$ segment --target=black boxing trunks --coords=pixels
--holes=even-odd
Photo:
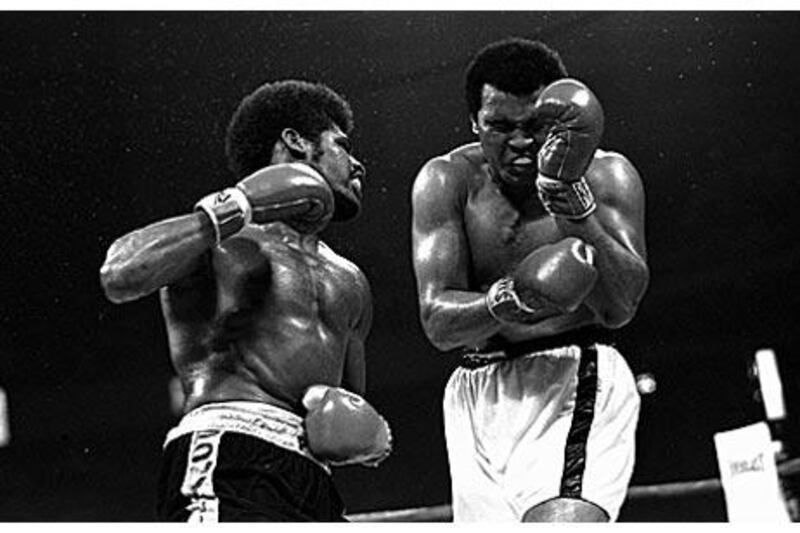
[[[340,495],[333,484],[329,470],[304,451],[302,441],[302,419],[295,414],[264,404],[237,401],[203,405],[187,414],[168,435],[165,443],[157,492],[156,513],[159,521],[206,522],[294,522],[317,521],[323,522],[344,521],[344,507]]]

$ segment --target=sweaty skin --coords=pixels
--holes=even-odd
[[[412,192],[412,247],[422,326],[431,343],[444,352],[463,347],[480,347],[495,334],[513,342],[557,334],[593,323],[616,329],[632,319],[649,281],[644,234],[644,191],[638,172],[623,155],[597,149],[584,175],[596,199],[597,211],[579,222],[547,214],[536,193],[537,153],[546,140],[549,125],[538,121],[536,102],[544,87],[528,95],[513,95],[485,83],[482,93],[480,110],[473,119],[473,130],[481,140],[429,160],[418,173]],[[574,312],[561,314],[543,312],[537,323],[522,325],[500,323],[491,316],[485,303],[485,292],[494,281],[510,272],[527,254],[543,245],[553,243],[568,237],[577,237],[595,248],[595,265],[600,276],[592,291]]]
[[[485,348],[491,338],[513,342],[553,336],[595,323],[609,329],[621,327],[633,318],[648,282],[644,233],[644,192],[638,172],[622,154],[600,150],[574,152],[589,161],[579,169],[596,201],[596,209],[578,220],[548,214],[539,198],[536,182],[539,171],[539,151],[547,142],[551,127],[561,127],[539,109],[537,101],[545,86],[529,94],[512,94],[483,83],[480,108],[469,117],[480,142],[464,145],[428,161],[417,174],[412,191],[412,246],[421,324],[430,342],[442,352]],[[504,314],[495,319],[486,302],[487,291],[499,279],[510,275],[531,252],[573,237],[592,247],[597,278],[579,294],[583,300],[562,310],[545,305],[526,308],[522,324]],[[591,502],[558,496],[524,511],[522,521],[607,521],[608,514]],[[554,289],[576,281],[557,269],[536,279]],[[472,431],[479,431],[481,417],[494,413],[494,403],[476,400]],[[501,389],[503,369],[494,374],[480,374]],[[448,390],[468,390],[448,384]],[[453,417],[464,417],[464,410]]]
[[[414,221],[413,230],[413,249],[423,327],[432,343],[442,350],[481,345],[488,337],[497,334],[511,341],[547,336],[595,323],[616,328],[630,320],[646,285],[647,272],[644,260],[642,187],[637,173],[622,155],[598,150],[585,176],[598,202],[597,212],[586,220],[577,222],[556,219],[545,211],[532,188],[536,165],[526,180],[523,171],[516,171],[513,177],[522,184],[513,191],[520,195],[504,194],[479,144],[474,142],[430,161],[420,171],[413,190]],[[490,317],[484,301],[484,293],[493,282],[505,275],[529,253],[540,246],[558,241],[568,236],[578,237],[596,247],[600,281],[576,312],[546,317],[532,325],[501,324]],[[530,190],[525,193],[527,181]]]
[[[369,285],[361,270],[326,246],[315,234],[302,234],[287,221],[245,226],[241,231],[217,244],[214,229],[206,214],[198,211],[150,224],[120,237],[111,246],[99,276],[108,298],[117,303],[131,301],[159,291],[172,360],[185,396],[184,413],[210,401],[247,400],[264,402],[303,415],[302,394],[310,385],[330,385],[363,394],[365,386],[364,342],[372,322],[372,303]],[[336,125],[321,134],[318,147],[306,141],[289,139],[296,152],[304,152],[331,186],[341,220],[352,218],[360,208],[362,182],[365,170],[351,152],[348,138]],[[294,162],[283,150],[272,163]]]
[[[300,413],[299,403],[305,389],[312,384],[346,385],[355,392],[363,393],[364,371],[363,342],[369,326],[371,310],[369,289],[363,275],[357,268],[314,237],[301,236],[280,222],[262,228],[251,226],[215,247],[198,274],[161,290],[160,294],[173,362],[186,395],[185,411],[204,403],[236,399],[260,401]]]

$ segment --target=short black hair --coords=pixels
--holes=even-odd
[[[350,105],[344,98],[324,84],[298,80],[283,80],[263,84],[243,99],[233,114],[227,129],[225,148],[229,167],[238,178],[244,177],[270,164],[274,146],[284,128],[293,128],[302,136],[313,142],[317,142],[322,132],[335,125],[348,135],[353,129],[353,117]]]
[[[558,53],[540,41],[512,37],[488,44],[477,52],[467,68],[465,80],[465,94],[470,117],[475,118],[481,106],[483,86],[489,84],[504,92],[516,95],[526,95],[557,80],[568,76],[567,71]]]

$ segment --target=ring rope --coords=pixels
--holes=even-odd
[[[713,493],[722,490],[721,480],[715,478],[699,480],[630,487],[627,493],[626,501],[631,501],[655,498],[665,498]],[[450,504],[443,504],[432,506],[383,511],[377,511],[348,515],[347,519],[353,522],[445,522],[452,521],[452,510]],[[800,458],[796,458],[777,464],[778,475],[782,477],[790,477],[800,473]]]

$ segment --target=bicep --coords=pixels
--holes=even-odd
[[[421,303],[432,299],[438,292],[448,289],[466,289],[468,285],[468,247],[458,200],[453,181],[423,170],[415,184],[412,200],[412,247],[413,263]]]
[[[645,204],[644,189],[638,172],[628,160],[622,156],[617,154],[608,168],[603,171],[604,175],[599,177],[596,192],[598,206],[596,214],[604,231],[628,252],[642,260],[646,261],[645,226]]]

